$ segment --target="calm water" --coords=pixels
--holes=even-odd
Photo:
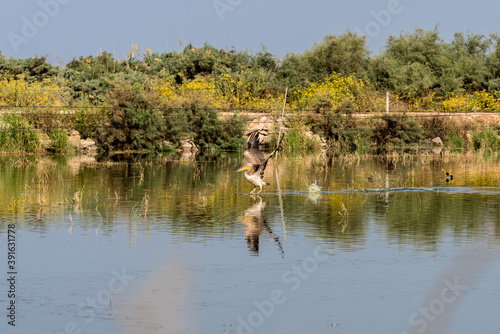
[[[500,323],[497,313],[500,306],[500,160],[481,156],[454,157],[446,156],[440,159],[402,160],[392,163],[374,160],[325,163],[323,157],[279,158],[268,165],[266,180],[272,184],[259,196],[248,196],[252,186],[235,170],[244,163],[235,156],[212,162],[142,163],[124,164],[120,163],[94,164],[74,158],[50,160],[5,157],[0,160],[0,280],[0,333],[403,333],[497,333]],[[15,224],[16,248],[16,327],[8,325],[7,308],[10,304],[7,259],[8,224]],[[308,194],[308,186],[315,182],[323,189],[321,194]],[[454,174],[454,181],[445,182],[444,171]],[[371,174],[376,179],[373,183],[366,180]]]

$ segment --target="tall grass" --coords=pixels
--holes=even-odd
[[[478,150],[481,149],[496,149],[500,147],[500,137],[497,131],[489,129],[482,130],[473,132],[472,137],[472,142],[474,149]]]
[[[68,135],[66,131],[62,131],[62,130],[57,129],[49,132],[49,137],[51,140],[51,144],[48,150],[49,152],[54,153],[58,153],[58,154],[67,152],[69,149],[71,145],[69,141]]]
[[[18,114],[7,114],[0,121],[0,149],[5,152],[18,152],[22,151],[32,153],[40,149],[40,135],[36,130],[32,128],[27,120]]]
[[[463,148],[464,142],[463,138],[462,137],[457,135],[453,135],[445,142],[445,146],[451,148]]]

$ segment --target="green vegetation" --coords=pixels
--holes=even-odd
[[[17,151],[36,152],[40,145],[40,137],[36,130],[32,128],[26,119],[19,115],[15,114],[11,114],[3,117],[3,121],[0,121],[1,126],[0,137],[0,149],[3,151]]]
[[[320,146],[319,135],[336,155],[361,150],[368,152],[371,145],[386,149],[402,145],[419,144],[438,135],[448,145],[470,145],[476,149],[498,146],[496,125],[487,125],[491,133],[483,133],[471,122],[464,124],[454,123],[441,117],[419,118],[393,116],[373,119],[358,119],[357,114],[385,111],[385,91],[391,92],[391,110],[404,112],[421,111],[464,111],[500,111],[500,36],[457,32],[451,41],[444,41],[436,28],[432,30],[418,29],[387,38],[387,47],[379,54],[371,56],[365,38],[349,31],[339,35],[329,35],[305,52],[288,54],[281,60],[264,49],[257,52],[218,49],[208,44],[198,47],[189,44],[180,52],[156,53],[146,47],[143,52],[134,44],[125,59],[116,59],[108,52],[72,60],[64,67],[51,65],[45,56],[22,59],[5,58],[0,52],[0,108],[5,114],[4,118],[0,144],[3,151],[21,151],[34,152],[45,149],[39,138],[48,137],[51,141],[49,151],[62,153],[70,150],[70,143],[60,130],[75,129],[85,138],[94,138],[102,152],[123,151],[165,151],[177,147],[182,140],[190,140],[206,151],[233,150],[242,146],[243,115],[247,112],[263,112],[276,115],[283,103],[285,87],[289,87],[287,98],[288,136],[283,143],[286,150],[317,150]],[[18,126],[6,128],[12,121]]]
[[[396,146],[403,146],[408,144],[417,143],[423,139],[423,130],[422,125],[412,118],[406,116],[396,117],[387,115],[378,120],[373,131],[372,136],[373,141],[377,144],[377,146],[385,150],[390,149]]]
[[[500,136],[498,132],[492,129],[484,129],[486,130],[477,131],[473,133],[472,137],[472,141],[474,149],[478,149],[493,148],[500,146]]]
[[[51,141],[51,145],[48,149],[49,152],[54,153],[65,153],[68,149],[70,146],[68,135],[66,131],[56,130],[51,130],[53,131],[49,131],[49,137]]]
[[[155,112],[150,103],[139,90],[132,88],[125,82],[119,82],[108,94],[106,100],[107,106],[104,110],[102,125],[95,124],[97,129],[95,135],[96,141],[103,151],[110,151],[114,150],[123,151],[129,151],[158,150],[162,134],[164,131],[164,123],[159,114]]]

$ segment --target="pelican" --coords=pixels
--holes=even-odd
[[[263,187],[270,184],[263,181],[264,172],[267,165],[268,160],[278,151],[281,141],[284,138],[279,139],[278,144],[275,150],[266,158],[263,153],[259,148],[260,141],[259,140],[259,132],[257,131],[251,134],[248,140],[246,149],[244,155],[248,162],[246,165],[237,170],[237,172],[246,171],[244,175],[247,181],[251,183],[254,187],[250,193],[254,193],[258,186],[260,189],[257,194],[261,192]]]

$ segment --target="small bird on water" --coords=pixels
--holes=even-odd
[[[246,165],[237,170],[237,173],[241,171],[246,170],[245,175],[244,174],[246,180],[251,183],[254,187],[250,193],[254,193],[258,186],[260,189],[257,194],[262,191],[262,187],[269,185],[270,184],[263,181],[264,172],[266,168],[268,160],[277,152],[283,138],[282,136],[279,140],[276,148],[266,159],[263,153],[259,148],[260,141],[259,140],[259,130],[251,134],[248,140],[247,147],[244,153],[244,155],[248,162]]]
[[[374,179],[372,175],[371,175],[367,178],[368,182],[374,182]]]
[[[453,175],[452,175],[447,172],[446,173],[446,182],[450,182],[448,181],[453,180]]]

